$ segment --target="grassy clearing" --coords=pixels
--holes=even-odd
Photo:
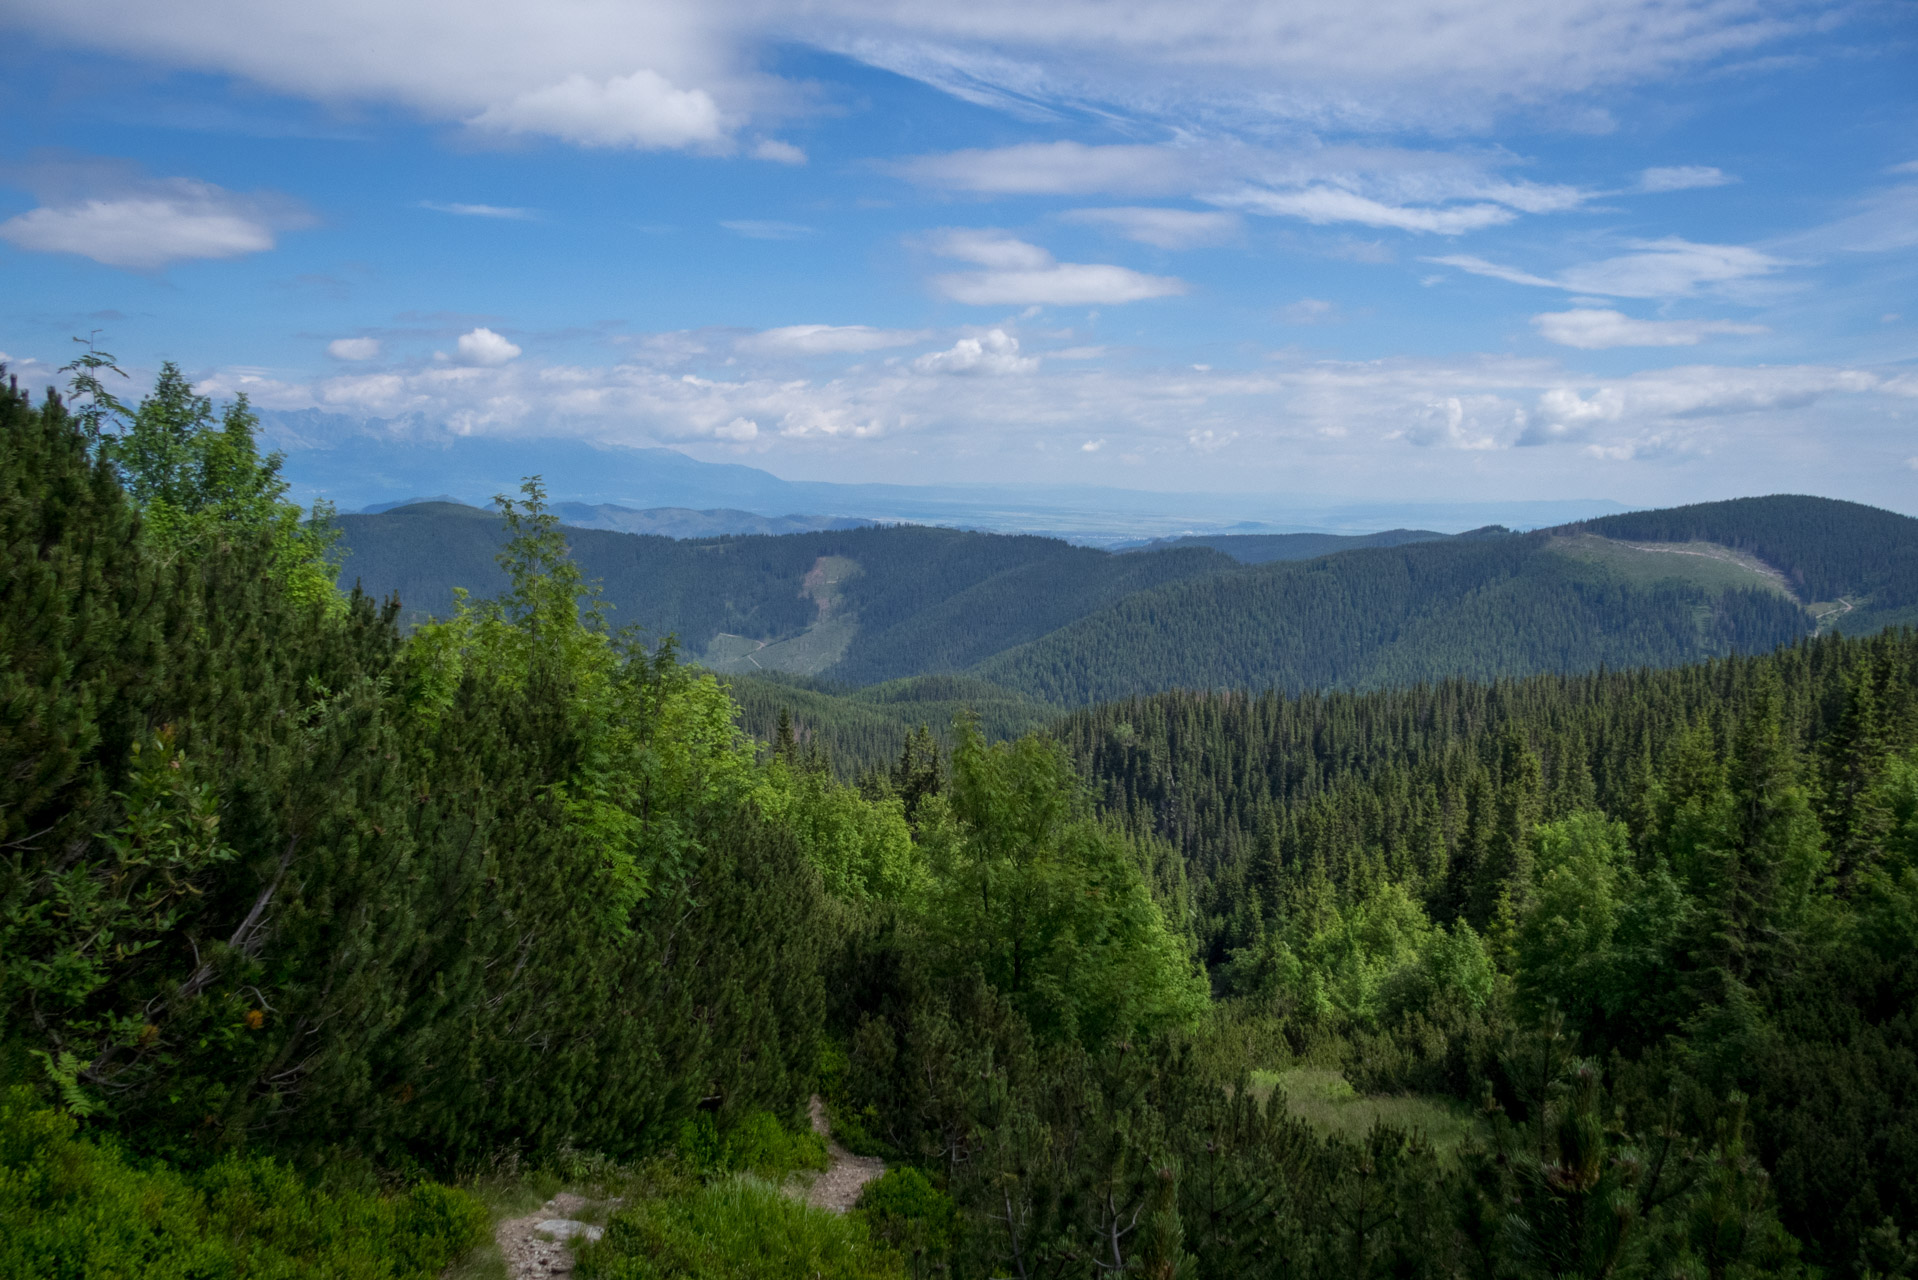
[[[1379,1123],[1423,1133],[1443,1159],[1449,1159],[1465,1139],[1475,1134],[1478,1123],[1470,1108],[1456,1100],[1414,1095],[1363,1096],[1357,1093],[1338,1070],[1328,1068],[1300,1066],[1281,1071],[1257,1070],[1251,1074],[1251,1092],[1264,1104],[1276,1090],[1282,1093],[1288,1111],[1323,1135],[1358,1140]]]
[[[1588,534],[1553,539],[1550,550],[1599,571],[1612,580],[1640,586],[1672,581],[1687,583],[1712,592],[1757,588],[1795,599],[1780,573],[1754,556],[1717,544],[1701,542],[1673,543],[1631,543]]]

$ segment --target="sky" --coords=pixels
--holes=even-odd
[[[1654,506],[1769,492],[1808,492],[1918,512],[1918,6],[1745,0],[968,0],[547,0],[168,0],[0,0],[10,66],[0,90],[0,361],[37,388],[91,335],[141,386],[171,360],[217,400],[245,393],[266,415],[311,409],[294,446],[365,428],[421,441],[511,440],[535,471],[543,441],[666,447],[803,480],[1036,483],[1397,501],[1597,498]]]

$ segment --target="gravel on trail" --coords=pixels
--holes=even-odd
[[[854,1156],[832,1140],[823,1101],[817,1094],[810,1099],[809,1110],[813,1131],[827,1138],[829,1166],[804,1192],[807,1203],[841,1214],[853,1207],[865,1185],[885,1173],[885,1163],[881,1158]]]
[[[530,1214],[499,1222],[494,1236],[511,1280],[543,1280],[571,1275],[575,1265],[569,1237],[599,1238],[601,1228],[580,1222],[572,1216],[596,1202],[575,1194],[562,1191]],[[823,1100],[815,1094],[810,1100],[809,1111],[813,1131],[826,1138],[830,1166],[809,1183],[794,1182],[788,1192],[814,1206],[842,1214],[854,1206],[864,1186],[886,1172],[883,1159],[854,1156],[832,1139]]]

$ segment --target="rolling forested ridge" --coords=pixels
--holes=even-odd
[[[492,1222],[577,1190],[604,1210],[575,1252],[580,1277],[1604,1277],[1913,1276],[1918,1266],[1918,670],[1904,518],[1803,498],[1714,505],[1541,534],[1470,536],[1242,567],[1210,547],[1125,555],[917,528],[683,542],[567,531],[534,481],[497,512],[380,515],[418,550],[492,572],[423,607],[354,590],[337,523],[293,507],[244,401],[217,410],[170,367],[139,405],[114,401],[107,356],[76,366],[71,404],[0,388],[0,1272],[8,1276],[481,1276]],[[838,683],[713,675],[664,638],[696,614],[767,648],[803,634]],[[841,1157],[806,1122],[815,1095],[839,1145],[888,1165],[843,1215],[785,1193]],[[656,593],[661,615],[606,606],[620,580]]]
[[[797,675],[852,689],[928,676],[962,676],[1000,686],[996,697],[1069,707],[1179,688],[1373,689],[1462,675],[1471,679],[1685,663],[1733,653],[1761,653],[1816,631],[1865,632],[1918,621],[1918,520],[1852,503],[1774,496],[1622,516],[1521,535],[1494,527],[1454,537],[1407,531],[1373,537],[1290,535],[1207,538],[1116,554],[1045,539],[900,525],[793,535],[678,540],[580,528],[566,534],[574,555],[616,616],[679,640],[687,656],[724,675]],[[423,503],[372,516],[343,516],[341,588],[401,594],[408,622],[451,613],[457,587],[491,595],[504,583],[493,560],[507,533],[497,514],[449,503]]]

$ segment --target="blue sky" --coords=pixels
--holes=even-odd
[[[668,446],[797,478],[897,482],[1016,481],[1403,500],[1605,497],[1649,505],[1776,491],[1810,491],[1918,512],[1918,15],[1910,3],[1767,4],[1728,0],[1292,0],[1287,4],[818,0],[811,4],[347,0],[322,6],[216,0],[3,0],[11,67],[0,93],[0,353],[24,381],[45,382],[92,329],[138,381],[170,358],[221,398],[245,391],[265,411],[320,410],[293,447],[364,422],[415,439],[514,439],[536,471],[541,440]]]

